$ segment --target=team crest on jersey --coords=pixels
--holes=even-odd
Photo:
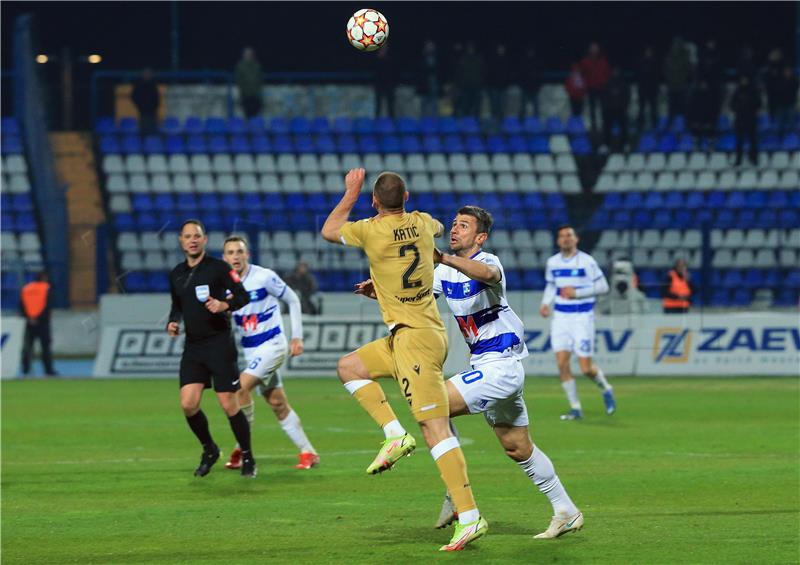
[[[210,290],[209,285],[199,285],[195,287],[195,292],[197,299],[201,302],[205,302],[209,299],[210,295]]]

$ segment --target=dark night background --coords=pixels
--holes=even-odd
[[[424,38],[435,38],[442,47],[455,40],[472,39],[485,46],[502,41],[514,47],[532,43],[538,48],[548,70],[563,70],[583,52],[590,38],[599,40],[607,49],[611,61],[627,67],[633,63],[642,45],[650,41],[662,55],[672,37],[678,34],[698,43],[706,37],[717,38],[728,65],[734,65],[741,45],[752,44],[760,61],[771,46],[782,46],[790,58],[794,58],[798,2],[786,2],[392,2],[178,2],[180,68],[185,69],[231,69],[245,44],[254,45],[266,70],[311,71],[359,70],[371,56],[356,52],[345,40],[345,24],[350,15],[361,7],[373,7],[385,13],[391,25],[390,43],[396,57],[414,63]],[[133,69],[149,65],[159,70],[170,67],[171,2],[2,2],[2,64],[4,69],[11,67],[13,18],[22,13],[35,13],[43,52],[56,53],[64,46],[70,46],[74,54],[100,53],[105,59],[98,69]]]

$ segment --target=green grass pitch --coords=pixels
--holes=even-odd
[[[306,472],[293,470],[296,454],[265,403],[258,399],[253,438],[260,475],[249,481],[217,464],[210,475],[199,480],[191,475],[201,453],[179,410],[176,380],[45,380],[5,382],[2,391],[2,562],[6,564],[219,563],[394,563],[723,564],[797,563],[800,558],[800,381],[796,379],[615,379],[619,414],[605,417],[599,393],[585,380],[580,382],[586,420],[576,423],[557,420],[566,403],[557,379],[528,379],[526,390],[534,440],[548,453],[570,494],[586,515],[585,529],[552,542],[531,539],[549,523],[550,505],[502,450],[481,416],[458,418],[475,496],[490,526],[488,535],[457,555],[436,552],[453,532],[432,529],[444,492],[435,467],[424,446],[383,476],[367,476],[364,471],[383,437],[367,416],[334,379],[294,379],[287,382],[287,392],[322,460],[321,468]],[[216,440],[227,454],[233,443],[227,420],[208,391],[203,402]],[[394,382],[383,385],[405,426],[415,429]]]

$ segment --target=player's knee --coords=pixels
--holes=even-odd
[[[188,398],[181,398],[181,406],[182,410],[187,417],[191,417],[199,411],[199,400]]]
[[[355,361],[351,355],[345,355],[338,360],[337,367],[337,374],[341,382],[343,383],[360,378],[357,373]]]

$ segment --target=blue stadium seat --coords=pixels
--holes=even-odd
[[[665,194],[663,198],[663,207],[672,210],[681,209],[685,208],[684,193],[672,191]]]
[[[740,209],[746,207],[746,200],[745,193],[740,191],[730,192],[726,199],[725,206],[730,209]]]
[[[161,136],[155,135],[150,135],[145,138],[143,146],[144,153],[149,155],[154,154],[161,154],[165,153],[165,149],[163,141]]]
[[[574,154],[579,155],[587,155],[591,153],[592,149],[591,143],[587,137],[583,136],[579,137],[576,137],[571,140],[571,144],[572,148]]]
[[[437,120],[432,117],[424,117],[419,120],[419,126],[420,132],[423,136],[430,135],[438,133]]]
[[[632,213],[631,226],[635,229],[648,229],[651,225],[653,220],[652,213],[648,211],[644,210],[637,210]]]
[[[644,206],[644,197],[643,193],[637,192],[631,192],[623,194],[623,201],[622,208],[629,210],[636,210]]]
[[[246,154],[253,153],[253,149],[247,136],[240,134],[236,134],[231,137],[230,146],[231,151],[235,154]]]
[[[658,144],[658,151],[665,153],[670,153],[675,152],[678,148],[678,143],[677,136],[672,133],[664,133],[660,138]]]
[[[465,150],[460,136],[451,134],[444,137],[443,144],[443,148],[444,152],[449,154],[456,153],[461,153]]]
[[[738,213],[736,221],[736,227],[747,229],[756,227],[756,211],[751,209],[741,209]]]
[[[204,154],[208,153],[208,148],[206,144],[206,141],[204,136],[197,134],[191,135],[187,138],[186,152],[190,154]]]
[[[736,217],[733,211],[724,209],[720,210],[717,210],[715,214],[715,227],[725,229],[739,227]]]
[[[465,148],[466,152],[470,154],[481,153],[486,153],[486,147],[481,137],[477,135],[472,134],[467,137],[465,141]]]
[[[684,205],[686,209],[694,210],[706,207],[706,199],[704,193],[696,191],[694,191],[687,193],[686,200]],[[724,200],[724,195],[721,193],[719,193],[723,198]],[[678,194],[676,193],[670,193],[673,194]]]
[[[397,120],[397,132],[401,134],[411,134],[415,135],[419,133],[419,125],[418,121],[414,118],[406,117],[402,117]]]
[[[502,122],[501,129],[505,134],[513,135],[520,134],[523,130],[522,125],[517,117],[513,116],[509,116],[504,118]]]
[[[230,147],[227,138],[223,135],[213,135],[209,138],[208,147],[209,151],[213,154],[224,153],[230,153]]]
[[[274,152],[282,154],[289,153],[294,153],[295,149],[294,144],[290,136],[286,134],[275,135],[272,139],[273,144],[272,148]]]
[[[774,297],[773,303],[775,306],[786,307],[796,307],[800,301],[798,296],[798,292],[790,289],[781,289]]]
[[[175,208],[175,201],[173,195],[170,193],[160,193],[153,196],[152,201],[152,210],[162,212],[172,212]],[[137,207],[136,200],[138,196],[147,196],[145,195],[135,195],[133,201],[133,207],[136,212],[146,211],[147,210]]]
[[[592,217],[587,227],[593,230],[614,228],[612,229],[618,229],[617,225],[612,223],[612,215],[611,211],[603,209],[598,209]]]
[[[745,193],[745,206],[752,209],[756,209],[763,208],[767,206],[768,196],[765,192],[759,191],[749,191]]]
[[[2,154],[19,154],[23,153],[22,143],[19,137],[13,136],[5,136],[5,134],[2,138],[2,142],[1,147]]]
[[[789,133],[784,136],[782,143],[782,149],[786,151],[796,151],[800,150],[800,136],[796,133]]]
[[[608,210],[620,209],[625,207],[624,204],[625,200],[624,197],[624,193],[617,192],[613,192],[607,194],[604,199],[601,207]]]
[[[712,289],[711,295],[709,301],[709,306],[720,307],[727,306],[730,302],[729,298],[729,294],[728,290],[719,288]]]
[[[422,137],[423,141],[422,145],[424,153],[439,153],[443,152],[443,147],[440,139],[438,135],[423,135]]]
[[[149,288],[147,276],[143,273],[139,272],[126,272],[120,278],[120,283],[125,292],[147,292]]]
[[[551,134],[562,134],[566,132],[566,127],[558,116],[552,116],[547,119],[546,126],[546,130]]]
[[[332,127],[332,131],[337,134],[352,134],[354,130],[353,129],[353,123],[351,119],[346,117],[339,117],[334,120]]]
[[[374,130],[376,134],[383,135],[391,134],[395,133],[395,125],[393,119],[386,117],[375,119],[374,126]]]
[[[290,120],[289,125],[289,130],[292,134],[299,135],[309,135],[312,133],[311,129],[311,125],[310,121],[306,118],[302,117],[295,117]]]
[[[571,116],[568,120],[566,126],[566,130],[570,136],[584,136],[586,133],[586,129],[583,120],[580,116]]]
[[[272,152],[272,145],[269,139],[266,135],[260,134],[262,135],[253,135],[251,139],[253,152],[257,154],[264,154]]]
[[[695,140],[693,136],[689,134],[681,134],[678,139],[677,151],[689,153],[695,150]]]
[[[111,136],[105,136],[100,139],[100,149],[101,153],[108,155],[113,154],[117,154],[121,153],[121,149],[118,143],[116,138]]]
[[[247,124],[243,118],[237,117],[232,117],[227,120],[226,126],[229,133],[238,135],[242,135],[247,134],[248,130]]]
[[[796,208],[794,209],[787,209],[779,211],[779,217],[778,224],[781,228],[788,229],[793,229],[800,225],[800,215]]]
[[[721,208],[725,206],[727,200],[725,192],[719,190],[715,190],[708,193],[706,200],[705,207],[713,209],[717,209]]]
[[[198,204],[197,197],[192,193],[185,194],[177,194],[175,204],[176,209],[182,212],[187,212],[193,211],[198,209]]]
[[[161,227],[156,216],[151,212],[149,213],[141,213],[137,215],[136,220],[137,229],[140,231],[157,231]],[[198,214],[187,214],[194,217]]]
[[[336,139],[336,151],[340,153],[356,153],[358,149],[357,143],[355,137],[351,134],[339,134]]]
[[[183,154],[187,152],[185,143],[183,137],[178,135],[173,135],[166,138],[165,146],[165,150],[167,154],[172,155],[179,154]]]
[[[658,147],[658,142],[655,135],[651,133],[644,133],[640,138],[637,150],[641,153],[651,153],[656,151]]]
[[[138,135],[127,135],[122,138],[121,146],[121,150],[123,154],[137,154],[142,153],[142,146],[141,141]]]
[[[744,288],[739,288],[733,291],[730,302],[732,306],[748,306],[752,301],[752,291]]]
[[[537,269],[523,271],[522,282],[524,288],[532,290],[543,290],[546,284],[542,271]]]
[[[401,137],[400,145],[401,143],[401,152],[406,154],[411,153],[422,153],[422,147],[417,136],[411,135],[405,135]]]
[[[335,153],[337,148],[334,139],[330,135],[326,134],[321,134],[315,139],[314,144],[314,148],[316,152],[321,153]]]
[[[217,213],[205,213],[203,220],[205,225],[208,231],[224,231],[226,228],[223,219],[221,215]]]
[[[202,119],[196,116],[188,116],[185,121],[183,130],[185,134],[190,135],[199,135],[205,133],[205,128],[204,123]]]
[[[670,212],[666,210],[656,210],[653,215],[653,222],[651,227],[658,229],[667,229],[673,227],[674,221]]]
[[[4,232],[11,232],[13,233],[17,231],[15,215],[12,214],[4,209],[0,218],[0,229]]]
[[[508,153],[508,148],[504,137],[499,135],[490,135],[487,140],[487,144],[488,152],[493,154],[500,153]]]
[[[170,288],[170,284],[168,274],[162,271],[155,271],[147,274],[147,282],[148,290],[152,292],[169,292]]]
[[[686,121],[684,115],[675,115],[670,126],[670,131],[677,133],[681,133],[685,131],[686,127]]]
[[[139,132],[139,128],[137,120],[134,118],[129,117],[121,118],[118,124],[118,131],[122,134],[135,134]]]
[[[717,130],[721,132],[726,132],[732,130],[732,125],[730,117],[726,115],[720,115],[717,125]]]
[[[131,202],[133,210],[138,213],[144,213],[154,211],[153,202],[149,194],[140,194],[134,194]]]
[[[354,132],[360,135],[371,135],[375,133],[375,125],[373,119],[361,117],[356,119],[353,124]]]
[[[330,133],[330,125],[326,117],[317,117],[312,120],[310,127],[311,129],[311,133],[319,135],[322,134],[326,134],[326,135]]]
[[[505,270],[506,281],[506,285],[508,290],[521,290],[523,287],[523,277],[520,271],[516,269]]]
[[[265,133],[267,128],[265,118],[262,116],[257,116],[249,119],[247,123],[248,130],[255,135],[260,135]]]
[[[674,225],[669,227],[673,227],[677,229],[689,229],[695,226],[695,216],[691,211],[683,209],[679,209],[674,212],[673,217],[673,221]]]
[[[528,149],[531,153],[538,154],[545,154],[550,152],[549,144],[549,140],[547,136],[541,135],[534,135],[528,139]]]
[[[520,153],[527,153],[527,142],[522,135],[513,135],[507,138],[508,148],[508,152],[517,154]]]
[[[228,133],[227,124],[223,118],[217,117],[210,117],[205,120],[205,130],[208,134],[215,135],[223,135]]]
[[[17,212],[33,212],[34,208],[33,202],[29,193],[13,195],[11,199],[11,210]]]
[[[767,133],[762,135],[758,139],[758,146],[760,151],[772,152],[780,150],[782,146],[780,137],[774,133]]]
[[[766,206],[770,208],[777,209],[781,209],[785,208],[789,206],[789,199],[788,195],[786,191],[771,191],[768,193]]]
[[[752,289],[760,288],[764,286],[764,271],[757,269],[747,269],[744,271],[742,283],[745,288]]]
[[[290,132],[289,122],[288,119],[281,117],[275,117],[270,120],[269,128],[269,132],[275,135],[288,135]]]
[[[296,152],[301,153],[314,153],[316,150],[316,146],[314,141],[310,134],[297,134],[295,137],[294,144]]]
[[[95,132],[99,135],[112,135],[117,133],[117,129],[112,117],[99,117],[95,125]],[[16,124],[16,120],[13,121],[14,125],[14,128],[7,128],[4,121],[8,118],[3,118],[3,135],[18,135],[18,128]]]
[[[241,195],[234,193],[224,193],[218,199],[216,194],[211,194],[201,195],[199,202],[201,209],[206,209],[204,202],[207,202],[213,206],[207,209],[220,209],[227,211],[236,212],[247,209],[243,205]]]
[[[541,121],[538,117],[534,116],[526,117],[523,123],[523,128],[525,132],[529,134],[539,135],[545,133],[545,128]]]
[[[462,134],[469,135],[476,135],[480,133],[480,125],[477,119],[474,117],[468,116],[470,117],[463,117],[458,119],[458,126],[459,130]]]
[[[393,134],[387,134],[381,135],[378,139],[380,152],[385,154],[388,153],[397,153],[401,152],[401,146],[399,137]]]
[[[201,210],[214,210],[220,208],[220,198],[214,193],[204,193],[199,195],[196,204]],[[237,195],[233,194],[227,194],[223,197],[234,197],[235,208],[230,208],[228,203],[224,204],[226,209],[239,209]],[[177,209],[182,209],[180,203]],[[179,195],[179,203],[181,202]]]
[[[459,123],[455,118],[451,117],[439,117],[437,120],[437,130],[440,134],[445,135],[458,134],[460,131]]]

